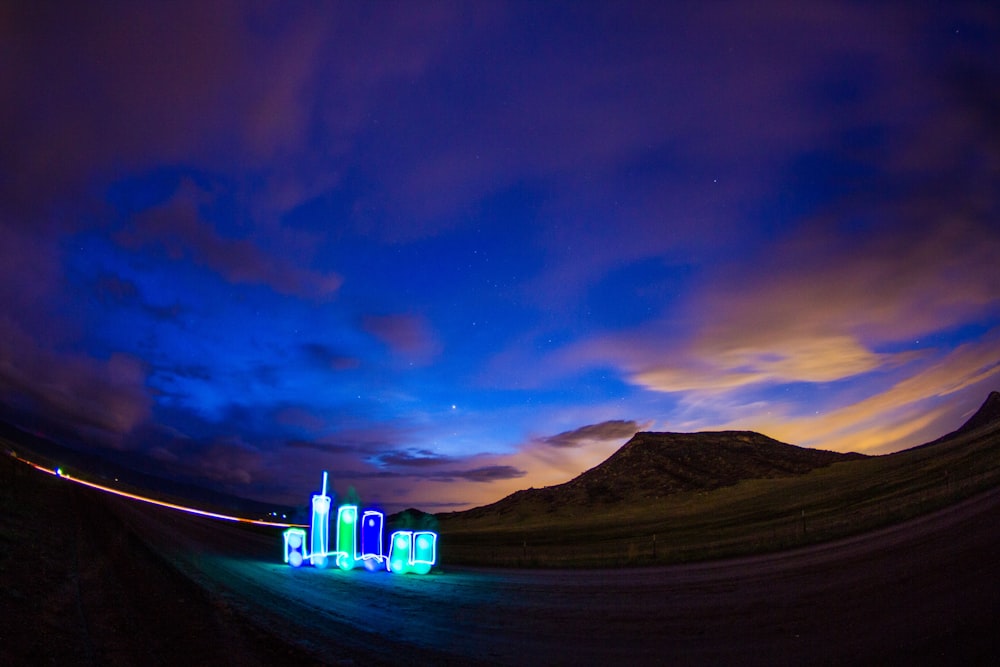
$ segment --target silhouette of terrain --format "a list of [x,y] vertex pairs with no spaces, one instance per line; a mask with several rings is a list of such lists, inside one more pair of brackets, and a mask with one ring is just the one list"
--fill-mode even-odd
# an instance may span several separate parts
[[743,431],[684,433],[640,432],[604,462],[563,484],[519,491],[493,504],[443,516],[460,516],[472,519],[482,516],[511,514],[525,507],[607,506],[661,498],[686,491],[708,491],[736,484],[742,480],[773,478],[801,475],[836,462],[868,458],[858,453],[840,453],[785,444],[756,432]]
[[960,427],[955,433],[962,433],[982,428],[1000,422],[1000,392],[996,391],[992,391],[984,403],[975,414]]

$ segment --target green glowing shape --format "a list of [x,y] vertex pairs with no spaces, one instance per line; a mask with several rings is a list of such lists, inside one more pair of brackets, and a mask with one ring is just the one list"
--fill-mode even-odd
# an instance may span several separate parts
[[358,562],[357,553],[357,524],[358,508],[354,505],[344,505],[338,508],[337,537],[336,545],[337,557],[337,565],[342,569],[347,570],[355,568]]
[[390,542],[390,548],[388,568],[392,573],[403,574],[410,571],[410,565],[412,538],[412,531],[396,531],[391,535]]

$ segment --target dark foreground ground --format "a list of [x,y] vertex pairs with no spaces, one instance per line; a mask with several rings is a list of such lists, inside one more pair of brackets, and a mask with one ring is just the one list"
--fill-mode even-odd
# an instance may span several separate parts
[[280,532],[217,522],[114,499],[26,469],[5,479],[0,537],[0,664],[466,664],[474,661],[516,664],[589,664],[620,660],[635,664],[990,664],[997,654],[1000,629],[1000,489],[931,515],[856,538],[770,555],[670,567],[609,570],[490,570],[447,567],[426,577],[290,568],[281,564]]

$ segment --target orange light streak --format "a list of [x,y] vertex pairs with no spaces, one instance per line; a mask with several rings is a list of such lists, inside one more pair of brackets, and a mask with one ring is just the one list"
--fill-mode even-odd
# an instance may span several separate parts
[[122,497],[166,508],[185,512],[214,519],[280,528],[300,527],[304,528],[309,526],[303,524],[277,522],[239,517],[211,512],[151,498],[119,490],[92,482],[79,479],[61,473],[56,469],[50,469],[16,455],[12,454],[14,458],[42,472],[101,491]]

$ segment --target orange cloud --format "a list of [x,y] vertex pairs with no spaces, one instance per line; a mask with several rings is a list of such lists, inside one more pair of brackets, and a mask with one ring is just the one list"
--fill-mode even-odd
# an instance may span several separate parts
[[771,417],[746,414],[720,428],[752,428],[764,431],[769,435],[795,444],[816,446],[844,451],[889,451],[922,443],[960,425],[961,412],[944,399],[968,389],[969,399],[977,405],[996,384],[995,378],[1000,372],[1000,329],[978,342],[964,345],[899,381],[887,390],[847,405],[809,417],[791,417],[791,406],[770,403]]

